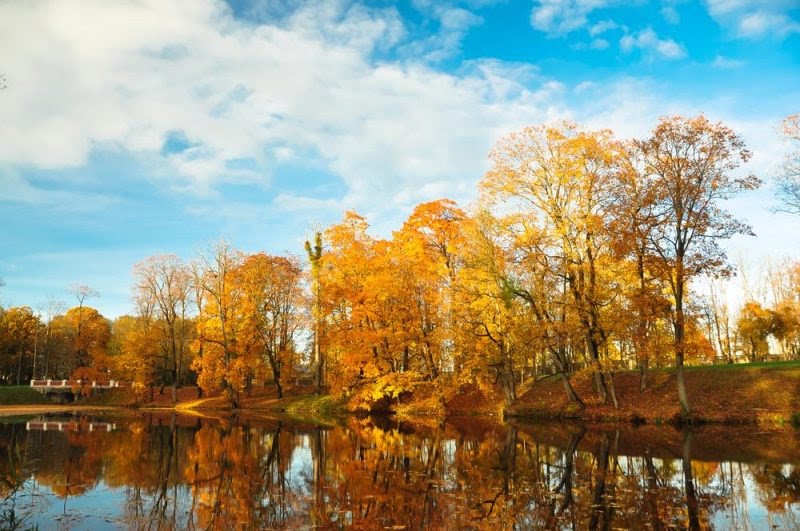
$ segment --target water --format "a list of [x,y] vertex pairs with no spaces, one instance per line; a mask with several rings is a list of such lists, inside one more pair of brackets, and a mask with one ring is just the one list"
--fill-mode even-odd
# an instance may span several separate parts
[[223,419],[200,418],[163,413],[96,416],[38,417],[50,423],[0,420],[0,528],[79,529],[306,529],[310,528],[405,529],[664,529],[687,528],[744,529],[800,529],[800,431],[759,431],[755,428],[717,427],[680,431],[670,427],[596,428],[573,424],[505,424],[481,418],[459,418],[442,426],[402,425],[387,419],[350,419],[340,426],[323,427],[293,422],[242,417]]

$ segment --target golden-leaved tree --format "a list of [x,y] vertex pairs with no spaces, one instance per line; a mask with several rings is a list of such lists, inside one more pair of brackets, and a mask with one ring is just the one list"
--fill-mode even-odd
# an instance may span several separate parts
[[374,383],[383,376],[400,368],[403,337],[395,325],[404,308],[394,304],[401,301],[396,295],[397,281],[389,258],[389,242],[372,238],[367,232],[368,224],[363,217],[354,212],[347,212],[342,222],[325,230],[325,241],[329,243],[329,248],[322,256],[325,273],[322,279],[325,313],[328,317],[328,332],[326,336],[326,349],[329,383],[335,392],[346,392],[354,386],[369,382]]
[[303,272],[297,260],[280,256],[271,256],[260,253],[248,256],[234,272],[233,281],[241,293],[240,304],[236,309],[237,321],[242,323],[239,335],[239,348],[246,353],[248,359],[257,359],[271,371],[278,397],[283,397],[283,381],[290,376],[297,358],[296,336],[304,322],[304,295],[302,287]]
[[70,346],[70,353],[68,364],[72,371],[71,377],[75,379],[82,379],[86,380],[102,378],[110,364],[107,348],[111,335],[111,327],[109,321],[94,308],[79,305],[68,310],[64,316],[64,322],[67,326],[67,330]]
[[[497,213],[507,232],[506,237],[513,240],[515,258],[522,268],[519,278],[509,282],[511,291],[530,304],[542,324],[553,325],[555,320],[571,324],[583,345],[573,344],[575,352],[585,349],[587,362],[593,371],[597,390],[603,400],[616,402],[612,379],[608,373],[605,358],[614,323],[609,317],[607,308],[621,290],[616,272],[617,266],[613,251],[613,233],[609,229],[613,216],[614,191],[624,156],[623,147],[606,131],[586,131],[571,123],[564,122],[553,126],[529,127],[501,139],[491,154],[492,166],[480,184],[484,206]],[[549,316],[538,307],[543,295],[525,285],[524,278],[534,281],[542,274],[549,279],[549,291],[560,284],[564,306],[559,317]],[[563,328],[558,334],[569,333]]]
[[208,250],[195,261],[192,267],[199,313],[197,320],[197,338],[192,344],[196,357],[192,365],[198,374],[198,385],[205,391],[223,390],[234,407],[238,407],[240,394],[244,389],[258,364],[254,353],[239,349],[239,335],[245,325],[238,310],[244,295],[235,283],[235,271],[242,264],[244,256],[222,240],[210,245]]
[[[477,339],[472,342],[460,342],[466,349],[459,358],[458,370],[456,376],[458,382],[474,382],[483,387],[494,381],[499,381],[507,407],[517,398],[516,382],[519,369],[528,364],[536,350],[536,338],[530,326],[532,320],[529,311],[521,305],[521,301],[509,287],[508,279],[511,275],[508,262],[510,255],[499,245],[497,236],[498,222],[491,216],[485,213],[465,224],[463,236],[470,242],[461,248],[460,252],[462,265],[455,286],[454,314],[460,326],[468,335]],[[486,376],[494,376],[493,381]]]
[[657,190],[656,216],[663,220],[649,239],[657,270],[669,289],[671,307],[670,316],[674,337],[673,343],[679,400],[684,413],[691,414],[690,401],[686,387],[683,367],[686,354],[687,322],[686,302],[691,281],[701,275],[724,274],[728,271],[725,253],[719,242],[738,234],[752,234],[749,226],[733,217],[722,208],[722,202],[746,190],[757,188],[762,182],[753,175],[736,176],[733,172],[751,156],[740,136],[722,123],[713,123],[702,115],[691,118],[676,116],[662,118],[649,137],[636,143],[637,157],[641,157],[642,179],[648,179]]
[[416,366],[423,377],[434,381],[440,374],[442,367],[452,368],[454,351],[452,312],[453,285],[459,271],[457,248],[463,244],[463,224],[467,216],[452,200],[443,199],[418,205],[400,230],[394,233],[389,251],[394,280],[387,279],[390,283],[394,282],[399,296],[396,305],[405,308],[404,320],[395,324],[404,332],[404,355],[402,369],[407,371],[412,365],[409,355],[418,360]]

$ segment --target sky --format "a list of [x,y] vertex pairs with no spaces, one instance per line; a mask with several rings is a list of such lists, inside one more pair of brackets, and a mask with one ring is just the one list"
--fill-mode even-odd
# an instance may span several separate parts
[[730,211],[752,224],[757,238],[737,238],[727,245],[732,260],[754,263],[769,257],[796,256],[800,241],[800,216],[776,213],[772,181],[790,147],[777,133],[781,118],[800,111],[800,2],[796,0],[603,0],[465,1],[233,0],[7,0],[0,3],[0,273],[0,304],[41,308],[50,297],[75,305],[69,286],[87,284],[101,294],[89,303],[109,318],[130,312],[131,266],[150,255],[173,253],[189,260],[215,239],[223,238],[242,251],[303,254],[302,242],[316,229],[339,221],[347,208],[366,215],[376,236],[389,236],[419,202],[449,197],[466,206],[476,199],[476,185],[488,168],[488,153],[499,138],[522,127],[568,118],[592,128],[610,128],[621,138],[644,137],[661,116],[699,114],[724,122],[742,135],[755,156],[744,170],[764,178],[765,187],[729,202]]

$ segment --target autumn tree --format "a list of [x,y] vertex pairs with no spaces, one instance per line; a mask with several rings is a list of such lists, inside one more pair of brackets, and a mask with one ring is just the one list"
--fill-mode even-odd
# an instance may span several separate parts
[[385,320],[383,312],[388,306],[376,306],[381,301],[375,297],[386,298],[383,293],[370,292],[367,284],[378,271],[376,257],[379,251],[377,247],[379,243],[367,234],[368,224],[363,217],[354,212],[346,212],[342,222],[328,228],[324,234],[329,247],[322,257],[326,273],[322,279],[326,310],[330,321],[327,341],[328,375],[336,390],[340,390],[363,378],[374,378],[388,371],[386,349],[390,342],[388,337],[383,336]]
[[[404,355],[411,351],[411,355],[418,356],[422,363],[422,373],[428,380],[436,380],[444,366],[451,368],[454,345],[452,341],[452,287],[458,273],[458,257],[457,248],[464,243],[462,229],[466,214],[451,200],[443,199],[417,205],[400,230],[394,233],[390,248],[392,269],[401,294],[397,304],[406,306],[405,338]],[[402,370],[407,370],[410,362],[404,361]]]
[[460,360],[457,381],[477,380],[481,384],[483,373],[490,372],[501,385],[507,407],[517,398],[517,376],[527,357],[536,347],[532,338],[525,334],[526,328],[523,321],[531,319],[520,305],[521,301],[509,287],[508,279],[511,275],[508,262],[509,256],[498,243],[495,232],[497,228],[496,220],[485,213],[469,223],[464,235],[470,243],[460,250],[460,259],[463,263],[454,287],[456,296],[453,312],[461,326],[469,333],[480,339],[471,346],[469,354]]
[[137,315],[123,315],[114,320],[112,324],[112,339],[109,345],[111,364],[116,379],[131,382],[137,397],[142,390],[149,390],[151,401],[153,397],[153,385],[156,379],[158,370],[157,364],[161,353],[161,338],[160,331],[155,324],[152,315],[152,308],[144,307],[137,305]]
[[182,382],[181,378],[186,371],[188,364],[188,348],[192,335],[193,324],[190,318],[192,278],[189,268],[175,255],[151,256],[133,267],[134,285],[134,298],[140,308],[145,306],[152,309],[152,321],[162,334],[161,342],[166,372],[169,376],[168,380],[172,387],[172,396],[173,402],[177,400],[177,389]]
[[[360,407],[371,409],[408,391],[413,381],[420,379],[426,368],[420,355],[423,347],[411,344],[409,335],[412,327],[414,299],[408,291],[410,284],[406,273],[396,270],[400,262],[391,241],[372,238],[367,232],[368,225],[365,219],[357,213],[348,211],[342,222],[328,228],[324,234],[328,247],[322,257],[325,273],[323,277],[324,311],[328,321],[326,333],[326,353],[329,382],[334,392],[345,394],[358,393]],[[413,346],[415,357],[409,357]]]
[[[71,314],[71,319],[74,329],[74,339],[73,343],[76,349],[75,353],[76,357],[76,366],[81,367],[88,366],[88,353],[86,346],[90,344],[91,340],[84,340],[83,336],[84,332],[84,309],[86,301],[91,298],[99,297],[99,292],[87,285],[79,284],[71,284],[68,291],[75,297],[78,304],[73,310]],[[94,317],[92,312],[88,312],[90,317]]]
[[57,349],[60,341],[62,349],[60,357],[60,372],[62,376],[78,379],[94,379],[106,372],[109,367],[109,362],[107,348],[111,335],[110,322],[95,309],[84,305],[71,308],[62,316],[57,316],[53,320],[51,333],[59,337],[54,342],[53,347]]
[[779,315],[775,312],[754,301],[748,301],[741,309],[737,323],[738,334],[747,350],[751,362],[755,362],[767,355],[769,351],[768,337],[779,332],[781,326]]
[[296,355],[296,337],[303,322],[302,269],[295,259],[279,256],[270,256],[262,253],[248,256],[234,272],[233,280],[242,294],[240,303],[236,311],[242,324],[239,340],[240,348],[259,358],[270,369],[279,399],[283,395],[283,380],[287,372],[291,371]]
[[782,353],[786,359],[800,359],[800,262],[785,260],[771,267],[768,273],[772,304],[771,310],[775,313],[778,324],[773,335],[778,340]]
[[705,318],[709,324],[710,330],[709,337],[716,339],[716,345],[718,353],[729,364],[733,364],[737,337],[737,330],[728,304],[724,299],[725,294],[717,281],[711,280],[709,287],[709,293],[707,298],[706,313]]
[[650,239],[662,275],[668,286],[672,300],[671,319],[674,332],[674,349],[679,401],[687,416],[691,411],[683,370],[686,351],[686,311],[685,304],[690,281],[704,274],[716,274],[726,271],[726,255],[719,242],[738,234],[752,234],[749,226],[731,216],[720,203],[743,191],[757,188],[761,181],[753,175],[735,176],[731,173],[750,159],[750,154],[741,138],[731,129],[720,123],[713,123],[702,116],[690,118],[675,116],[662,118],[649,137],[636,143],[641,158],[644,176],[658,188],[660,200],[657,206],[657,215],[664,220]]
[[42,313],[44,313],[44,328],[42,336],[43,368],[41,373],[43,377],[47,378],[52,376],[51,367],[51,360],[59,342],[57,337],[55,337],[53,327],[53,321],[56,316],[61,314],[65,311],[66,307],[64,302],[52,296],[50,296],[46,302],[36,307]]
[[[501,140],[491,154],[492,165],[480,185],[488,208],[506,212],[504,218],[508,229],[518,241],[518,256],[530,262],[534,260],[545,261],[552,277],[561,279],[569,299],[574,325],[580,332],[595,377],[596,387],[603,401],[616,401],[612,380],[602,359],[613,329],[604,309],[619,291],[611,242],[613,236],[608,229],[612,216],[613,193],[623,152],[622,146],[613,139],[608,131],[583,131],[576,124],[562,123],[554,126],[528,127]],[[535,295],[521,286],[515,286],[515,293],[530,303]]]
[[41,325],[40,318],[28,307],[12,307],[0,312],[0,373],[9,384],[12,380],[17,385],[32,378],[35,365],[35,356],[37,352],[37,343]]
[[198,373],[198,383],[201,388],[210,391],[222,388],[234,407],[238,407],[240,394],[252,373],[250,361],[239,351],[237,341],[241,323],[237,318],[236,311],[241,301],[241,292],[235,288],[234,271],[241,265],[243,258],[242,254],[234,249],[226,241],[219,241],[210,245],[206,253],[198,257],[192,269],[199,296],[200,304],[197,326],[198,337],[193,344],[197,356],[192,365]]
[[47,345],[48,371],[47,376],[50,378],[69,378],[75,362],[75,354],[73,350],[74,328],[71,322],[65,314],[58,314],[48,321],[48,334]]
[[609,242],[621,263],[619,271],[624,298],[618,301],[618,311],[615,320],[622,324],[621,339],[627,339],[633,348],[640,373],[640,390],[646,387],[648,369],[653,360],[653,354],[659,350],[660,328],[661,321],[667,317],[669,304],[664,295],[664,286],[649,242],[653,233],[664,220],[657,213],[656,206],[659,202],[661,190],[637,165],[639,161],[635,154],[635,147],[628,144],[620,161],[620,169],[613,192],[614,200],[611,209],[612,218],[609,228],[617,236]]
[[794,143],[794,151],[788,155],[784,163],[783,172],[778,181],[777,191],[779,200],[782,202],[782,208],[789,212],[800,214],[800,113],[789,115],[782,123],[782,132],[786,139]]

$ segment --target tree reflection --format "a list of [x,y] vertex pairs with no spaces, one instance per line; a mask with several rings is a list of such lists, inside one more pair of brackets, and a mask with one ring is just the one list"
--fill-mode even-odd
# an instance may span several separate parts
[[[0,449],[17,445],[21,462],[7,462],[0,466],[4,486],[9,484],[12,470],[22,470],[21,485],[27,481],[55,502],[85,495],[102,484],[124,494],[118,516],[126,528],[418,528],[509,529],[699,529],[724,521],[726,526],[751,527],[750,514],[754,502],[769,514],[770,521],[783,528],[796,525],[800,513],[800,472],[796,466],[773,460],[774,448],[745,465],[726,459],[721,449],[718,460],[708,459],[710,446],[696,442],[702,432],[587,430],[583,425],[504,425],[487,419],[458,419],[440,428],[403,425],[390,420],[350,419],[345,426],[323,427],[235,417],[225,419],[193,419],[171,413],[142,415],[118,422],[123,429],[108,432],[91,431],[88,418],[77,417],[66,432],[26,432],[23,425],[0,426]],[[13,507],[15,491],[7,486],[3,509]],[[61,509],[61,503],[50,503],[49,512]],[[705,456],[703,461],[694,460],[696,452]]]

